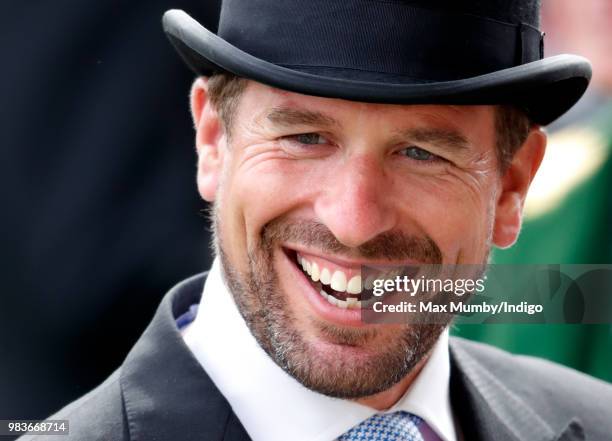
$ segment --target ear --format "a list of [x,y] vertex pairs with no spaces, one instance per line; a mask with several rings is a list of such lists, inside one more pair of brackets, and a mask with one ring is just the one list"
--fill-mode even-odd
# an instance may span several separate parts
[[497,200],[493,236],[493,243],[500,248],[508,248],[516,242],[521,228],[523,207],[529,187],[539,167],[544,155],[546,144],[546,135],[540,127],[536,126],[530,130],[528,137],[524,143],[515,154],[511,163],[502,178],[502,188]]
[[222,168],[224,151],[222,147],[223,130],[217,112],[211,105],[208,93],[208,78],[201,77],[195,80],[192,86],[190,98],[191,110],[196,132],[196,146],[198,158],[197,173],[197,182],[198,190],[202,198],[210,202],[214,200]]

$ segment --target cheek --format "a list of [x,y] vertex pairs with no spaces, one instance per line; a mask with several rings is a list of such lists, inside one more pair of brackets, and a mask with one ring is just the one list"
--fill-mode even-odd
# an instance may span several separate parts
[[488,240],[492,223],[492,214],[494,197],[490,194],[494,184],[487,179],[475,179],[449,175],[442,177],[412,177],[405,186],[411,189],[410,196],[402,200],[404,221],[407,226],[415,222],[441,248],[445,262],[480,263],[482,255],[488,248]]
[[224,241],[233,251],[234,255],[244,255],[247,249],[253,249],[259,239],[263,227],[268,223],[282,216],[297,207],[307,196],[308,183],[312,181],[306,170],[295,161],[284,159],[269,159],[256,163],[230,168],[220,188],[221,198],[221,211],[224,234]]

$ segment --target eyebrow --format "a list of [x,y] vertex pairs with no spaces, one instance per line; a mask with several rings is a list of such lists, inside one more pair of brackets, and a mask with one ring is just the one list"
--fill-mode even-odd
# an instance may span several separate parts
[[470,144],[467,138],[462,134],[456,130],[440,128],[412,128],[398,132],[399,139],[404,140],[408,139],[413,142],[418,143],[423,143],[432,144],[450,151],[464,151],[470,149]]
[[[397,131],[398,142],[406,142],[406,140],[417,143],[426,143],[433,144],[448,151],[464,151],[469,149],[470,144],[467,138],[462,134],[456,130],[443,128],[411,128]],[[341,126],[340,122],[328,115],[321,112],[284,106],[274,108],[264,117],[269,121],[276,125],[284,127],[300,126],[337,127]]]
[[320,112],[303,109],[298,109],[287,107],[275,107],[266,115],[266,119],[276,125],[287,127],[295,126],[299,125],[331,127],[332,126],[340,126],[340,124],[337,120],[330,116]]

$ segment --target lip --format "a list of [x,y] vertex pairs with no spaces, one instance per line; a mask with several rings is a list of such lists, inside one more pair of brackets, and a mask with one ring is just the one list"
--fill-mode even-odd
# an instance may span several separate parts
[[377,267],[400,266],[411,266],[422,265],[425,263],[414,260],[406,260],[401,262],[384,260],[375,260],[353,259],[349,257],[342,257],[332,256],[323,253],[319,250],[313,250],[297,245],[289,244],[282,247],[285,252],[284,254],[297,252],[303,254],[312,255],[324,260],[331,262],[338,266],[348,269],[358,270],[364,267]]
[[284,248],[282,254],[287,264],[291,269],[291,279],[295,282],[299,292],[304,293],[309,305],[316,315],[326,321],[343,326],[357,327],[372,326],[362,322],[361,315],[361,308],[353,309],[345,309],[337,307],[329,303],[318,293],[304,273],[298,267],[295,258],[296,249]]

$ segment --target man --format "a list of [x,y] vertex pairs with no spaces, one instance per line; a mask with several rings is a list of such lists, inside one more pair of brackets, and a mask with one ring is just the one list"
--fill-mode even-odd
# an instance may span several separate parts
[[103,385],[53,417],[69,420],[72,439],[177,440],[549,440],[610,439],[612,390],[609,385],[543,361],[513,356],[488,347],[456,339],[448,340],[448,323],[419,325],[375,325],[362,322],[359,306],[361,288],[360,269],[364,265],[469,264],[486,262],[491,246],[508,247],[518,238],[524,196],[544,154],[546,138],[541,128],[571,107],[583,93],[590,77],[590,65],[581,57],[566,55],[542,60],[542,34],[537,30],[539,6],[534,1],[488,2],[328,1],[225,0],[217,36],[179,10],[166,13],[165,29],[180,54],[199,75],[190,94],[198,155],[197,187],[203,198],[214,203],[213,218],[217,259],[210,272],[185,281],[168,294],[148,329],[121,366]]

